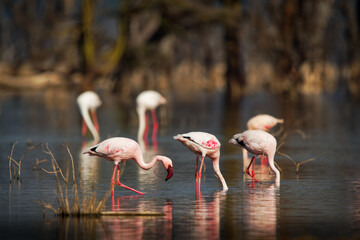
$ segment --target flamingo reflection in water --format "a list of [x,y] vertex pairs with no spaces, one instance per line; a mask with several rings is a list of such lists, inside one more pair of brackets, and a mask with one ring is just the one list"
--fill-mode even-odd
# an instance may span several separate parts
[[197,190],[196,192],[195,225],[195,239],[220,239],[220,218],[221,214],[220,210],[220,206],[226,199],[226,192],[220,191],[215,192],[213,196],[211,201],[206,200],[209,198],[203,196],[201,191]]
[[244,206],[242,215],[244,220],[243,227],[245,231],[245,239],[277,239],[276,233],[277,219],[277,214],[279,202],[279,186],[277,186],[273,182],[270,186],[266,186],[266,184],[262,184],[262,189],[256,190],[249,189],[248,193],[244,195]]
[[97,143],[97,142],[93,140],[88,142],[82,141],[82,146],[78,154],[79,160],[79,167],[81,176],[82,186],[90,189],[93,185],[99,181],[98,177],[99,171],[99,158],[85,154],[83,154],[84,151],[91,146],[92,146]]
[[135,196],[123,196],[115,198],[112,198],[112,211],[117,212],[137,212],[148,211],[150,210],[162,213],[165,215],[151,217],[137,216],[128,217],[110,216],[102,216],[100,220],[104,223],[101,232],[102,238],[110,239],[146,239],[150,236],[157,236],[158,239],[164,239],[168,240],[173,239],[172,233],[173,219],[173,205],[171,201],[167,201],[161,206],[154,206],[153,202],[149,201],[145,201],[137,195]]

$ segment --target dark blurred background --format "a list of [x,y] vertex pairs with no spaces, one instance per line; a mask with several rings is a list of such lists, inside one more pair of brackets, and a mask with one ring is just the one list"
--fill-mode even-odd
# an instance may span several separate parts
[[222,0],[218,1],[206,0],[123,0],[119,1],[91,0],[2,0],[0,4],[0,85],[14,88],[38,88],[51,85],[66,86],[75,86],[82,90],[100,88],[120,92],[126,96],[147,88],[158,89],[162,91],[186,91],[225,90],[230,98],[236,98],[244,94],[256,91],[268,91],[287,94],[293,98],[303,93],[310,94],[339,91],[350,96],[358,96],[360,92],[360,3],[356,0],[328,0],[320,1],[306,0],[248,1]]

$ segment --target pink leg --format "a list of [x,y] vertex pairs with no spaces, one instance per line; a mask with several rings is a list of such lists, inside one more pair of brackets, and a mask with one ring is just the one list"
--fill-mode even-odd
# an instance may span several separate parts
[[82,120],[82,132],[81,133],[83,138],[86,134],[87,128],[86,124],[84,120]]
[[95,110],[91,110],[92,117],[94,124],[95,127],[98,133],[99,133],[99,126],[97,117],[96,112]]
[[254,177],[254,165],[253,168],[253,175],[251,174],[250,173],[249,169],[252,164],[253,164],[255,160],[255,156],[253,156],[252,160],[250,162],[249,166],[247,168],[246,173],[250,175],[250,176],[254,178],[254,179],[257,183],[259,181],[255,178]]
[[196,181],[198,178],[198,158],[200,157],[196,156],[196,168],[195,175]]
[[118,165],[118,171],[116,184],[119,186],[123,187],[127,189],[135,192],[141,195],[143,195],[145,194],[139,191],[129,187],[123,184],[119,181],[120,174],[120,170]]
[[153,143],[156,143],[157,141],[157,136],[158,126],[158,122],[156,117],[156,113],[155,110],[153,110],[151,111],[152,115],[153,125],[153,130],[152,139]]
[[114,191],[115,181],[115,177],[117,166],[116,164],[114,167],[111,183],[112,189],[112,197],[114,197]]
[[201,178],[202,169],[204,161],[205,156],[202,156],[201,165],[200,164],[199,174],[199,178]]

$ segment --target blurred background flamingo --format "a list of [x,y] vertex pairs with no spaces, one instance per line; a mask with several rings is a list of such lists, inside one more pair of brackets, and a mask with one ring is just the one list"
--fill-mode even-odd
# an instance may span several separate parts
[[148,120],[146,114],[146,110],[150,110],[151,112],[153,124],[152,141],[155,146],[157,145],[157,139],[158,123],[156,115],[156,108],[160,105],[166,103],[166,99],[159,93],[153,90],[147,90],[142,92],[138,95],[136,99],[137,107],[137,112],[139,120],[138,138],[138,142],[141,143],[145,141],[145,145],[148,145],[147,137],[148,129]]
[[[141,149],[138,143],[132,139],[120,137],[116,137],[114,138],[110,138],[100,143],[85,150],[82,154],[87,154],[102,157],[110,161],[113,161],[115,165],[114,168],[111,182],[112,188],[112,195],[114,195],[114,189],[115,183],[120,186],[137,193],[143,196],[143,193],[139,191],[129,187],[123,184],[119,181],[120,175],[120,169],[119,164],[123,161],[134,159],[139,166],[141,168],[145,170],[151,169],[157,161],[161,161],[168,173],[165,181],[171,178],[173,174],[173,165],[171,159],[167,157],[158,155],[154,157],[150,163],[145,163],[144,160]],[[116,183],[115,181],[116,170],[117,170],[117,174]]]
[[[100,139],[99,134],[99,128],[98,119],[96,114],[96,110],[102,103],[102,102],[99,97],[95,92],[91,91],[86,91],[78,96],[77,98],[77,102],[83,119],[82,124],[82,134],[83,138],[86,134],[88,128],[92,134],[95,141],[95,142],[99,142]],[[89,112],[90,110],[92,117],[93,121],[92,122]]]
[[[196,169],[195,173],[196,183],[196,189],[200,191],[201,179],[201,173],[204,161],[205,156],[208,156],[212,160],[214,171],[216,175],[221,183],[224,191],[228,191],[228,187],[224,178],[221,173],[219,165],[220,155],[220,148],[221,144],[215,136],[211,134],[203,132],[191,132],[184,134],[179,134],[173,138],[179,141],[183,144],[196,154]],[[199,169],[198,165],[198,160],[200,155],[202,157],[200,167]]]

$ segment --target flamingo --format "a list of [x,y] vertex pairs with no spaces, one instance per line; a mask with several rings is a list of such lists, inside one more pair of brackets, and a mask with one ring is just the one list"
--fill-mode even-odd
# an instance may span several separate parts
[[112,197],[114,194],[114,192],[116,169],[117,173],[116,184],[127,189],[135,192],[141,195],[145,194],[123,184],[119,181],[120,175],[120,170],[119,166],[121,162],[129,160],[134,159],[141,169],[147,170],[151,169],[157,161],[161,161],[163,165],[167,171],[167,176],[165,181],[169,180],[173,174],[173,165],[171,159],[165,156],[158,155],[154,157],[150,163],[145,163],[140,146],[137,142],[131,139],[122,137],[113,137],[115,138],[110,138],[103,141],[98,144],[91,147],[85,150],[82,154],[88,154],[92,156],[98,156],[114,162],[115,166],[114,167],[111,183],[112,187]]
[[283,119],[279,119],[267,114],[261,114],[257,115],[248,120],[247,125],[248,129],[251,130],[259,130],[268,131],[279,123],[284,123],[284,121]]
[[[268,132],[271,128],[275,127],[278,123],[280,124],[284,123],[284,120],[272,116],[268,114],[260,114],[253,117],[248,120],[247,125],[248,130],[262,130]],[[245,172],[248,165],[249,165],[250,161],[247,151],[244,147],[242,151],[243,157],[243,171]],[[262,165],[266,165],[266,159],[262,159]]]
[[[221,183],[224,191],[228,191],[228,187],[224,178],[221,173],[219,166],[220,152],[220,148],[221,144],[215,136],[211,134],[203,132],[191,132],[183,134],[179,134],[173,138],[179,141],[187,147],[189,148],[189,150],[195,153],[197,157],[196,160],[196,167],[195,176],[197,184],[197,190],[200,190],[201,173],[205,156],[207,156],[212,160],[214,171],[216,175]],[[199,156],[202,156],[200,168],[198,168],[198,162]]]
[[[264,155],[268,159],[268,163],[271,169],[276,175],[275,182],[280,184],[280,174],[279,170],[275,167],[274,160],[276,149],[277,142],[274,136],[262,130],[248,130],[242,133],[235,134],[229,142],[234,145],[239,146],[256,155]],[[253,164],[255,159],[254,155],[251,161],[247,168],[247,173],[254,178],[254,172],[250,174],[248,169],[250,168],[251,164]]]
[[[84,137],[88,127],[96,142],[99,142],[100,139],[99,134],[99,126],[96,114],[96,108],[98,108],[102,103],[102,102],[99,97],[95,92],[90,91],[86,91],[78,96],[77,98],[77,102],[83,119],[82,124],[82,136]],[[89,111],[91,112],[94,123],[91,120],[89,113]]]
[[166,103],[166,99],[159,93],[155,91],[151,90],[147,90],[142,92],[138,95],[136,100],[137,104],[137,111],[139,120],[138,139],[139,142],[145,140],[146,143],[147,141],[147,134],[148,130],[146,112],[148,110],[150,110],[152,115],[153,125],[153,130],[152,139],[153,143],[156,143],[156,139],[158,127],[158,123],[155,110],[159,105],[164,104]]

